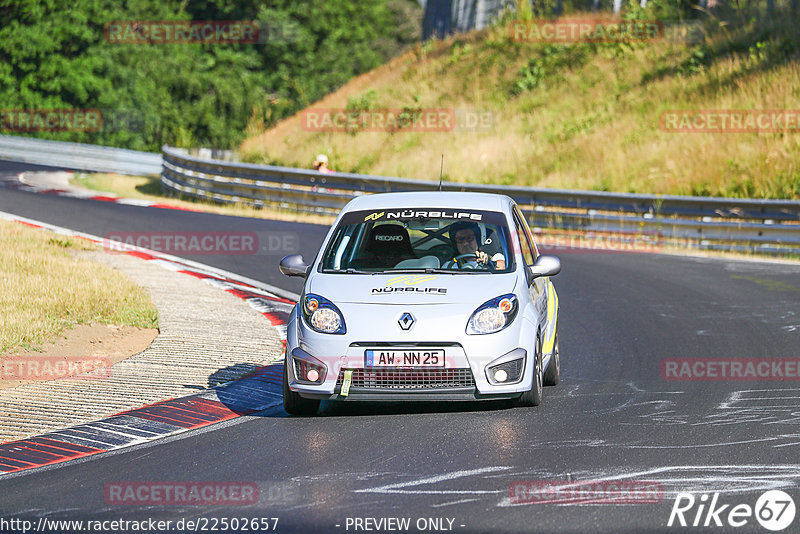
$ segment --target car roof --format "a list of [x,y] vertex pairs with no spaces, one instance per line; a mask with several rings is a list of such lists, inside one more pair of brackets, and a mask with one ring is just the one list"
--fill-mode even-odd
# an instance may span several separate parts
[[443,208],[466,209],[506,212],[506,206],[513,201],[509,196],[489,193],[427,191],[425,192],[412,192],[382,193],[359,196],[353,199],[345,206],[344,211],[350,211],[376,209],[429,208]]

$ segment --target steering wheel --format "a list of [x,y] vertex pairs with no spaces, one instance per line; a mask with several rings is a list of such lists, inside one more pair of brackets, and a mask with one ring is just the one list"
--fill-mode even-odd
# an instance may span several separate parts
[[473,260],[477,262],[477,253],[467,253],[455,256],[453,259],[456,263],[459,269],[475,269],[475,267],[468,265],[467,262]]

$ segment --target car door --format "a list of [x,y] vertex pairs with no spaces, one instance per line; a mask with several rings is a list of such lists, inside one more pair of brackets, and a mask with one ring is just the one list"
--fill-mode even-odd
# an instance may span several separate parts
[[545,277],[540,277],[533,279],[530,275],[528,268],[533,265],[538,257],[538,252],[536,248],[526,221],[515,204],[513,211],[514,221],[516,232],[519,238],[520,246],[525,266],[525,274],[528,285],[528,289],[531,301],[537,313],[537,321],[541,331],[543,332],[546,326],[545,322],[547,317],[547,296],[546,285],[547,281]]

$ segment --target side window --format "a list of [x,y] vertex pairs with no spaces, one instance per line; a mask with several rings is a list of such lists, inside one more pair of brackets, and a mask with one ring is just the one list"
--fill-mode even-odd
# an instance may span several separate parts
[[518,235],[522,254],[526,265],[533,265],[535,261],[534,258],[534,254],[525,229],[524,222],[520,222],[520,217],[516,209],[514,212],[514,219],[517,235]]
[[527,221],[515,206],[515,212],[522,222],[524,228],[530,244],[534,261],[538,258],[538,252],[535,241],[533,237],[533,234],[528,226]]

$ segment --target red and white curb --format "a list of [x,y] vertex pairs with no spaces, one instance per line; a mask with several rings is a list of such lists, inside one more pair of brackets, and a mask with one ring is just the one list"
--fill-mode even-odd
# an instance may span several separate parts
[[106,202],[143,207],[149,207],[174,210],[196,212],[204,212],[200,209],[194,209],[148,200],[121,197],[108,193],[99,194],[90,190],[53,188],[24,182],[24,173],[19,173],[12,179],[9,177],[4,180],[0,179],[0,185],[7,188],[17,190],[64,197]]
[[[262,367],[243,377],[220,386],[184,397],[166,400],[125,412],[97,421],[47,433],[36,437],[0,444],[0,475],[58,463],[135,445],[206,426],[263,410],[282,403],[282,384],[283,362]],[[285,345],[287,319],[299,296],[245,277],[196,262],[137,247],[126,247],[121,252],[152,262],[166,269],[198,278],[244,300],[263,315],[277,330]],[[0,211],[0,218],[67,236],[84,239],[102,245],[102,238]]]

